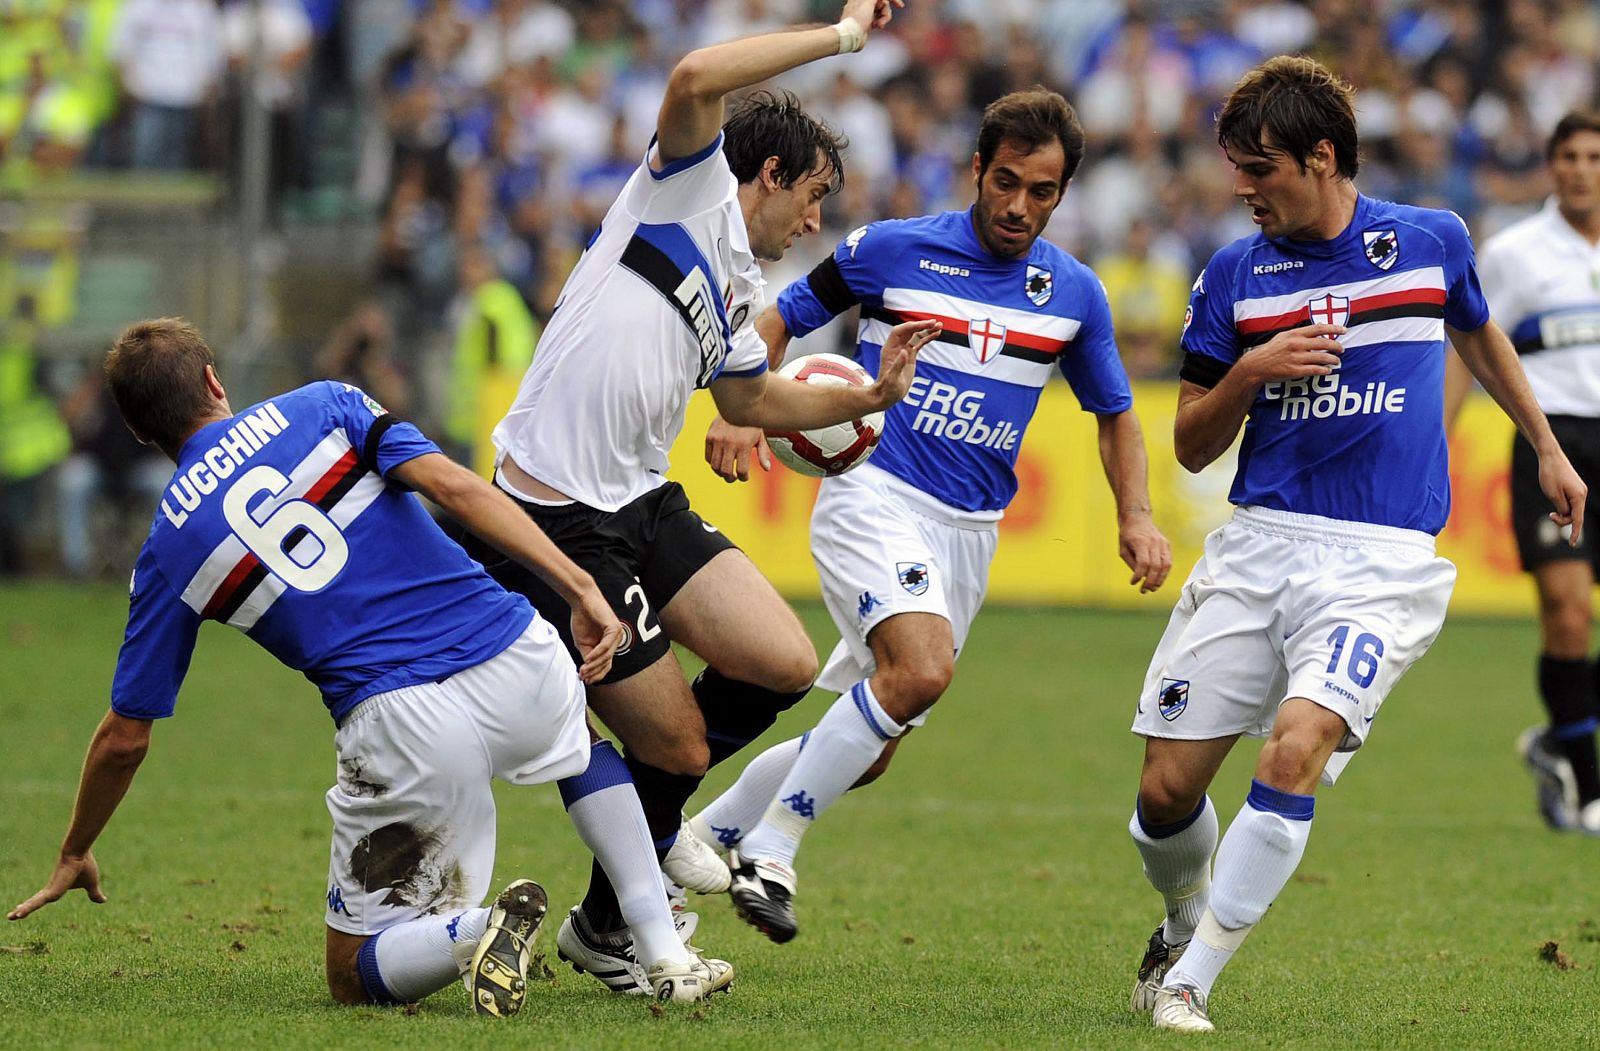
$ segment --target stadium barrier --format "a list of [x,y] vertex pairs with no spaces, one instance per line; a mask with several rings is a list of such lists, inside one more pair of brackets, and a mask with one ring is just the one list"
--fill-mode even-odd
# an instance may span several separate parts
[[[1136,405],[1150,450],[1152,498],[1157,522],[1174,543],[1174,581],[1155,595],[1142,596],[1128,585],[1128,573],[1118,557],[1113,504],[1097,455],[1094,417],[1081,411],[1064,384],[1046,387],[1018,459],[1019,494],[1002,524],[1002,540],[991,575],[990,602],[1156,609],[1169,608],[1180,582],[1199,555],[1205,535],[1228,517],[1227,490],[1233,474],[1232,451],[1199,475],[1188,475],[1172,457],[1172,426],[1177,386],[1171,383],[1135,384]],[[1439,548],[1460,570],[1451,612],[1484,615],[1532,614],[1532,586],[1519,570],[1509,523],[1508,468],[1512,426],[1489,399],[1479,393],[1468,401],[1452,442],[1453,512]],[[723,483],[703,461],[703,437],[715,407],[707,394],[691,400],[686,426],[672,454],[671,477],[683,484],[697,510],[739,544],[786,596],[813,599],[820,593],[808,546],[808,519],[817,483],[778,466],[744,484]]]

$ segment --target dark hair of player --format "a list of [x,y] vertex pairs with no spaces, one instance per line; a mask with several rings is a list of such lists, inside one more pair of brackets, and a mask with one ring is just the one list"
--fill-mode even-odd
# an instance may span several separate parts
[[796,96],[786,91],[776,92],[762,90],[752,93],[737,103],[723,125],[723,153],[738,183],[750,183],[758,177],[767,158],[777,156],[779,185],[788,190],[807,175],[826,170],[831,172],[828,192],[836,193],[842,188],[843,168],[840,154],[848,143],[844,137],[805,112]]
[[1058,93],[1039,87],[1029,90],[1013,92],[990,103],[983,113],[977,140],[980,182],[1002,142],[1009,141],[1031,152],[1053,139],[1060,142],[1065,156],[1062,178],[1062,188],[1072,178],[1081,163],[1085,150],[1085,134],[1072,106]]
[[1581,132],[1600,132],[1600,111],[1588,110],[1575,110],[1567,113],[1561,118],[1550,135],[1545,152],[1547,160],[1553,159],[1557,149],[1567,140]]
[[1273,145],[1296,160],[1304,172],[1307,160],[1319,142],[1326,139],[1332,144],[1338,175],[1353,180],[1359,168],[1357,128],[1353,104],[1354,88],[1313,59],[1297,56],[1280,56],[1263,63],[1242,77],[1226,100],[1216,122],[1218,143],[1241,154],[1265,155],[1264,137],[1270,136]]
[[205,382],[205,367],[215,365],[214,355],[196,326],[181,318],[163,318],[140,321],[125,329],[115,340],[104,362],[110,392],[128,424],[143,438],[165,449],[175,445],[193,425],[214,407]]

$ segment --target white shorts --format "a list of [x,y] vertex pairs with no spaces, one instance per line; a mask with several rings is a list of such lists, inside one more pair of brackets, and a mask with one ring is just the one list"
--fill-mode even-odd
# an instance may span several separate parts
[[512,645],[488,661],[439,682],[402,688],[368,697],[347,716],[335,735],[338,764],[335,786],[325,794],[333,825],[326,924],[347,934],[368,935],[420,916],[479,905],[489,889],[495,854],[496,814],[490,781],[495,777],[518,785],[544,783],[584,772],[590,759],[583,687],[556,630],[538,617]]
[[[985,596],[990,565],[998,545],[998,524],[937,517],[934,508],[896,491],[896,483],[884,472],[866,467],[822,482],[811,520],[811,549],[821,582],[822,596],[842,637],[816,680],[822,688],[841,694],[875,671],[875,660],[866,639],[873,628],[888,617],[904,613],[931,613],[950,621],[957,657]],[[921,726],[926,712],[910,721]]]
[[[1433,538],[1426,533],[1242,506],[1228,523],[1206,537],[1204,553],[1187,580],[1147,672],[1132,732],[1148,737],[1203,741],[1238,734],[1264,736],[1270,732],[1279,706],[1290,697],[1306,698],[1342,717],[1349,729],[1338,751],[1345,754],[1361,747],[1380,706],[1406,670],[1424,654],[1440,631],[1455,579],[1455,566],[1434,554]],[[1350,757],[1336,753],[1322,776],[1330,785]]]

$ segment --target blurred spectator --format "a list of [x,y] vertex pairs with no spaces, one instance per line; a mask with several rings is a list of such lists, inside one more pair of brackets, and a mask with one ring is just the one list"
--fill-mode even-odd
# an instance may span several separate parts
[[[60,562],[63,573],[73,579],[88,579],[113,569],[123,573],[126,554],[136,545],[172,472],[172,464],[154,448],[141,445],[124,424],[97,364],[84,370],[81,380],[64,401],[61,411],[72,438],[72,451],[57,471],[57,512]],[[102,517],[114,524],[110,532],[97,527]]]
[[456,446],[459,457],[486,475],[493,469],[493,450],[487,434],[511,406],[520,382],[532,359],[540,328],[517,290],[499,275],[489,252],[480,245],[470,245],[462,252],[461,271],[462,295],[450,381],[450,404],[444,432]]
[[[278,201],[286,189],[300,183],[300,149],[303,144],[300,129],[313,41],[312,24],[302,0],[227,0],[223,9],[224,32],[230,65],[240,77],[242,90],[253,90],[257,102],[270,114],[271,191]],[[235,160],[243,162],[245,150],[235,147]],[[260,64],[251,86],[249,73],[258,60]]]
[[1177,376],[1178,346],[1192,281],[1187,268],[1152,252],[1156,231],[1149,217],[1138,217],[1127,226],[1120,250],[1096,259],[1094,269],[1106,289],[1119,349],[1130,376],[1137,379],[1170,378]]
[[313,364],[312,378],[340,381],[360,388],[397,416],[408,418],[412,407],[409,384],[394,362],[395,334],[393,322],[381,304],[375,300],[366,300],[359,304],[333,331],[319,352]]
[[114,43],[114,52],[130,108],[132,165],[142,169],[179,169],[192,167],[202,108],[214,94],[226,62],[221,16],[214,0],[126,0]]
[[27,557],[37,535],[43,483],[49,470],[68,455],[71,437],[53,401],[41,387],[38,361],[33,349],[33,326],[25,321],[0,325],[0,577],[19,573],[34,560]]

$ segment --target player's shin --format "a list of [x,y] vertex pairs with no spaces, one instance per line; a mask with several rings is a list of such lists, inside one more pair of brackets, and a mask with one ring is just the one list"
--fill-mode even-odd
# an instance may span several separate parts
[[746,858],[765,858],[792,864],[801,838],[818,816],[850,789],[880,756],[885,745],[905,732],[906,728],[889,717],[876,699],[868,682],[862,681],[835,702],[810,734],[789,775],[785,778],[756,829],[746,836],[739,852]]
[[1128,829],[1141,854],[1144,873],[1154,888],[1163,896],[1166,912],[1163,940],[1173,947],[1189,941],[1210,899],[1212,856],[1217,847],[1219,826],[1214,806],[1207,796],[1203,798],[1193,813],[1176,822],[1161,825],[1146,821],[1138,803]]
[[357,952],[357,970],[369,998],[373,1003],[409,1003],[418,1001],[457,980],[470,962],[473,949],[483,933],[489,912],[488,908],[477,908],[442,916],[429,916],[390,927],[368,939]]
[[1541,653],[1539,664],[1539,684],[1541,696],[1549,717],[1548,747],[1570,763],[1578,798],[1574,801],[1579,808],[1600,796],[1600,774],[1595,743],[1597,720],[1596,670],[1586,659],[1562,659]]
[[805,735],[771,746],[751,760],[733,785],[709,804],[691,820],[691,828],[702,841],[715,844],[724,851],[738,845],[742,838],[758,823],[794,765],[809,735]]
[[587,918],[601,931],[616,928],[618,919],[632,929],[636,959],[648,963],[665,959],[681,965],[687,962],[687,954],[678,936],[662,889],[659,860],[627,767],[609,741],[594,744],[586,773],[559,782],[563,800],[576,830],[597,859],[603,877],[600,881],[614,894],[616,920],[604,926],[584,908]]
[[1303,857],[1314,812],[1314,797],[1277,790],[1255,780],[1245,803],[1224,835],[1216,857],[1211,903],[1203,914],[1186,953],[1168,973],[1163,988],[1190,987],[1208,996],[1219,973],[1283,888]]
[[714,767],[755,740],[775,723],[780,714],[792,707],[806,696],[810,688],[788,693],[775,691],[750,683],[729,678],[707,666],[692,682],[692,691],[705,719],[710,757],[710,766]]

